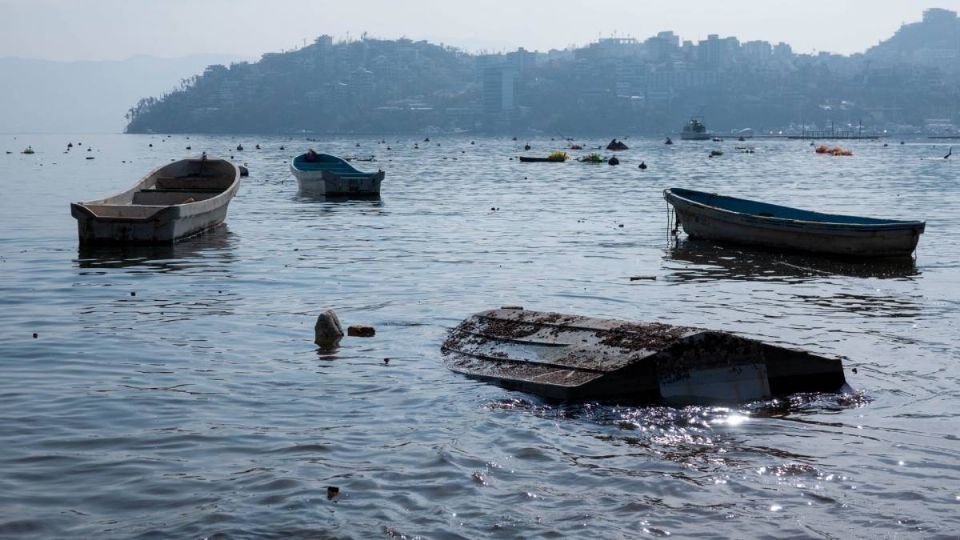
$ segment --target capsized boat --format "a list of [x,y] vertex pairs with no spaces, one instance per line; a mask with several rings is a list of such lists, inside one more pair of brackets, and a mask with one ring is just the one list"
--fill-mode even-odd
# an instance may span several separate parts
[[374,173],[360,172],[345,160],[329,154],[318,153],[311,151],[294,157],[291,166],[291,172],[297,179],[301,191],[317,194],[330,195],[379,195],[382,181],[385,175],[385,171],[379,170]]
[[738,403],[800,392],[839,392],[847,388],[841,359],[765,343],[730,333],[658,323],[640,323],[525,310],[519,306],[475,313],[451,331],[441,350],[446,367],[456,372],[503,386],[559,400],[599,399],[638,402],[666,402],[675,404]]
[[912,254],[925,227],[925,222],[874,218],[844,215],[828,214],[685,189],[672,188],[664,191],[664,198],[674,207],[678,223],[690,237],[755,246],[784,251],[795,251],[847,257],[906,257]]
[[113,243],[130,243],[134,244],[169,243],[200,233],[223,222],[226,216],[229,203],[239,189],[240,169],[233,163],[220,159],[209,159],[205,155],[199,158],[185,159],[159,167],[148,174],[129,190],[101,199],[71,204],[71,212],[77,222],[80,244]]

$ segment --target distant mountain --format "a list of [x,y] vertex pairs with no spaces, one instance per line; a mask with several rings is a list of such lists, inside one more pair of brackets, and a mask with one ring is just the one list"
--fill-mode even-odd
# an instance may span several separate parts
[[127,130],[131,132],[289,132],[298,131],[336,133],[349,132],[383,132],[426,128],[434,124],[446,124],[447,113],[472,106],[480,96],[475,57],[450,48],[403,39],[393,41],[370,39],[334,44],[330,36],[321,36],[314,44],[292,52],[265,54],[259,62],[234,64],[229,67],[213,66],[179,90],[159,98],[145,98],[134,107]]
[[0,58],[0,133],[66,133],[121,132],[126,124],[125,116],[131,104],[144,95],[154,95],[173,90],[179,81],[201,73],[207,65],[225,63],[237,59],[226,55],[197,55],[179,58],[167,59],[144,56],[137,56],[123,61],[67,62],[14,58]]
[[504,54],[472,54],[422,41],[367,39],[335,42],[330,36],[320,36],[313,44],[294,51],[266,54],[257,62],[210,67],[163,96],[143,98],[130,109],[127,132],[378,134],[476,131],[510,136],[525,133],[622,135],[675,133],[693,116],[703,116],[714,133],[737,133],[746,128],[767,131],[862,133],[862,125],[869,131],[913,132],[932,129],[953,132],[960,123],[960,26],[955,11],[932,9],[925,11],[922,22],[904,25],[895,35],[865,53],[848,56],[829,54],[794,54],[790,46],[714,35],[695,43],[666,30],[643,41],[630,38],[605,38],[581,48],[543,53],[520,50]]
[[869,49],[865,55],[868,59],[892,62],[900,62],[930,66],[936,66],[952,72],[960,71],[960,20],[955,12],[943,9],[934,8],[924,11],[922,22],[905,24],[890,38]]

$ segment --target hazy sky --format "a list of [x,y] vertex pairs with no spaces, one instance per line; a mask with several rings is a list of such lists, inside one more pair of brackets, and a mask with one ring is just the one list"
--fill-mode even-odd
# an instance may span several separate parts
[[482,1],[445,0],[0,0],[0,56],[71,60],[123,59],[137,54],[172,57],[201,53],[218,53],[256,60],[263,53],[293,48],[326,32],[336,38],[357,37],[366,31],[371,37],[424,39],[472,50],[512,50],[519,46],[539,50],[586,44],[601,35],[631,36],[643,39],[662,30],[675,30],[683,39],[698,40],[712,33],[748,40],[788,41],[798,52],[827,51],[847,54],[862,51],[889,36],[904,22],[919,21],[925,7],[940,7],[960,11],[960,0],[553,0],[504,0]]

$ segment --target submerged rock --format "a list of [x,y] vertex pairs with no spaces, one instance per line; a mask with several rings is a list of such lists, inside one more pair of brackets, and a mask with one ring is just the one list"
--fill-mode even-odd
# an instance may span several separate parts
[[328,349],[336,347],[344,335],[341,324],[336,314],[331,308],[321,313],[318,317],[315,326],[315,343],[322,348]]

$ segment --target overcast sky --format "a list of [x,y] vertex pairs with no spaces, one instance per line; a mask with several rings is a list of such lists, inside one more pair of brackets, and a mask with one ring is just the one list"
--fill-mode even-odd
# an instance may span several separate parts
[[630,36],[643,39],[663,30],[673,30],[686,40],[700,40],[712,33],[748,40],[787,41],[799,52],[826,51],[848,54],[862,51],[891,35],[902,23],[918,21],[927,7],[942,7],[960,12],[960,0],[492,0],[61,0],[0,0],[0,56],[69,60],[113,60],[142,54],[164,57],[176,57],[200,53],[227,54],[254,60],[264,53],[294,48],[325,33],[338,38],[358,38],[365,31],[372,37],[423,39],[471,50],[504,51],[523,46],[534,51],[582,45],[603,36]]

